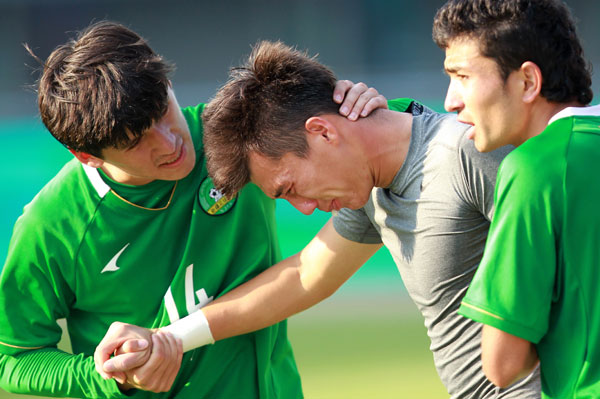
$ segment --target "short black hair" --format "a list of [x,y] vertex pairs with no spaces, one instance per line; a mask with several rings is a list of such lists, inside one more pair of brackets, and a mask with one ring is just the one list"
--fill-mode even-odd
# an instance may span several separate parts
[[569,10],[564,3],[557,0],[448,0],[436,13],[433,26],[433,38],[437,45],[443,49],[447,48],[451,41],[461,37],[474,38],[478,41],[481,54],[495,60],[505,80],[509,74],[520,67],[525,61],[533,61],[541,70],[543,79],[541,95],[549,101],[564,103],[576,101],[583,105],[589,104],[593,98],[591,75],[591,67],[584,58],[583,50],[576,32],[576,26]]

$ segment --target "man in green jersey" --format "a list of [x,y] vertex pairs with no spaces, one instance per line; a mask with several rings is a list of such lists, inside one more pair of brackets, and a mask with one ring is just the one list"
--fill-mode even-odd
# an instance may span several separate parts
[[[138,386],[135,380],[107,381],[94,371],[92,352],[113,321],[124,320],[147,327],[161,327],[186,316],[277,262],[281,258],[275,233],[274,202],[254,186],[249,186],[233,199],[223,198],[207,175],[202,143],[202,105],[180,109],[167,75],[172,69],[139,35],[119,24],[100,21],[79,34],[77,38],[55,49],[43,65],[38,98],[42,120],[51,133],[76,156],[34,198],[16,223],[0,281],[0,387],[10,392],[52,396],[97,398],[144,397],[211,398],[302,398],[301,383],[287,336],[285,321],[261,331],[220,342],[182,355],[181,343],[169,334],[158,333],[153,339],[149,364],[155,366],[152,390],[169,392],[158,394],[129,389]],[[359,108],[353,109],[353,101],[344,103],[354,120],[364,107],[386,106],[383,98],[360,84],[350,91]],[[59,318],[66,318],[74,355],[56,349],[60,336]],[[342,96],[351,83],[340,82],[336,95]],[[179,373],[173,372],[168,359],[183,364]]]
[[600,291],[598,287],[600,259],[600,185],[596,174],[600,168],[600,106],[586,106],[592,99],[590,73],[569,11],[563,3],[553,0],[449,0],[436,14],[433,31],[434,40],[446,52],[445,67],[450,79],[445,108],[458,113],[458,119],[473,126],[470,133],[478,150],[489,151],[506,144],[518,146],[503,162],[499,170],[495,198],[496,208],[482,262],[459,310],[461,314],[485,324],[482,336],[483,368],[489,379],[499,386],[506,386],[526,373],[540,361],[543,398],[600,398]]

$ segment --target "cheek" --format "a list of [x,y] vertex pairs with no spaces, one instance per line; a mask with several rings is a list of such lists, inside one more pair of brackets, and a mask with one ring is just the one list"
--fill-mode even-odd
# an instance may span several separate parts
[[189,128],[185,119],[182,115],[178,125],[180,130],[182,133],[182,135],[188,138],[191,138],[191,134]]
[[464,91],[463,99],[465,104],[465,106],[470,108],[475,109],[479,108],[482,97],[482,93],[473,88],[469,87]]

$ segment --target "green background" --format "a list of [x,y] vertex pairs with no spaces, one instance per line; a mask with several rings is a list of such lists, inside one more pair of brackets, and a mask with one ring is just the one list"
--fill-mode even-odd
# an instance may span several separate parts
[[[434,369],[428,341],[421,317],[408,297],[390,255],[384,247],[333,296],[313,308],[290,319],[290,335],[302,377],[306,398],[337,398],[341,399],[364,398],[443,398],[448,396],[438,379]],[[4,195],[0,196],[1,221],[0,226],[0,256],[5,258],[13,224],[25,205],[71,156],[45,129],[36,117],[23,119],[5,120],[0,124],[0,166],[1,180],[4,186]],[[287,256],[299,251],[329,218],[329,214],[318,212],[310,216],[303,215],[284,201],[278,201],[277,208],[279,234],[283,253]],[[21,397],[0,390],[0,399]]]

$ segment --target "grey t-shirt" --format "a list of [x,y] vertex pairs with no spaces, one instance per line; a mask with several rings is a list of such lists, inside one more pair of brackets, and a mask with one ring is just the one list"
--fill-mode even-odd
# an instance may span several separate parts
[[479,153],[465,133],[469,126],[457,122],[455,114],[439,114],[418,105],[413,108],[413,125],[408,155],[389,188],[374,188],[367,204],[359,210],[342,209],[332,220],[336,231],[344,237],[355,242],[385,244],[394,259],[409,294],[424,317],[431,344],[435,365],[442,381],[453,398],[540,398],[539,377],[535,376],[505,390],[500,390],[486,379],[481,369],[480,350],[481,325],[456,313],[481,259],[493,210],[494,185],[499,164],[512,148],[507,147],[485,154]]

